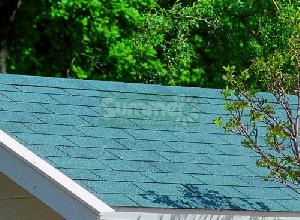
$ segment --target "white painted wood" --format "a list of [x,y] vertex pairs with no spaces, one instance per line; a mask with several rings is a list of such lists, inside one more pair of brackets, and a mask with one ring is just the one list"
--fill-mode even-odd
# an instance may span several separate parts
[[238,215],[247,216],[252,216],[273,217],[296,217],[300,220],[300,212],[285,212],[263,211],[242,211],[228,210],[224,210],[200,209],[183,209],[175,208],[177,209],[171,208],[149,208],[127,207],[121,207],[113,206],[114,210],[119,213],[148,213],[169,214],[198,214],[217,215],[238,216]]
[[103,212],[114,212],[114,210],[68,177],[53,167],[41,158],[36,155],[4,132],[0,130],[0,171],[2,172],[13,180],[18,184],[38,198],[65,218],[72,220],[99,219],[99,214]]
[[195,214],[191,213],[179,214],[180,213],[175,214],[169,213],[170,214],[162,213],[132,212],[121,212],[109,213],[105,213],[101,216],[100,220],[300,220],[300,215],[297,217],[278,217],[280,216],[274,217],[267,217],[262,215],[264,214],[258,215],[254,214],[250,215],[244,215],[236,213],[234,214],[208,214],[203,211],[203,213]]

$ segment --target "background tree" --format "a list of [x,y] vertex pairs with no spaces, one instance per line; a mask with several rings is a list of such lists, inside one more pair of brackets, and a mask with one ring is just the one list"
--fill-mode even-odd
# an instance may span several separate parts
[[228,87],[222,92],[226,100],[225,105],[230,117],[226,122],[221,119],[215,119],[216,124],[223,127],[227,131],[231,131],[243,137],[242,145],[255,151],[261,157],[257,161],[257,165],[268,168],[270,172],[264,179],[275,179],[292,188],[297,192],[300,193],[299,185],[300,181],[300,81],[300,13],[296,12],[293,16],[281,15],[286,24],[293,32],[289,40],[288,46],[284,49],[276,51],[265,58],[264,57],[256,58],[250,68],[240,72],[236,72],[234,67],[225,67],[227,74],[225,77]]
[[[225,85],[222,77],[224,73],[222,66],[229,64],[236,66],[236,71],[248,68],[255,57],[265,57],[276,50],[286,47],[286,42],[292,31],[285,24],[281,16],[281,12],[291,16],[298,11],[299,5],[298,0],[244,0],[240,1],[224,0],[171,0],[167,1],[149,0],[114,0],[110,1],[98,0],[63,0],[17,1],[3,0],[0,4],[1,24],[2,30],[9,30],[8,34],[0,35],[0,41],[5,43],[4,52],[5,61],[2,66],[2,72],[35,74],[39,75],[122,81],[131,82],[156,83],[170,85],[200,86],[221,88]],[[14,14],[13,22],[8,20]]]

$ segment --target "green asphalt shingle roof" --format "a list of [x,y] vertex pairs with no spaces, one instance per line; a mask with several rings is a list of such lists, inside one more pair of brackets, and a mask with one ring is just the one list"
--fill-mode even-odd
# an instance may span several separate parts
[[79,80],[0,74],[0,128],[21,142],[28,148],[74,180],[109,205],[114,206],[172,208],[186,208],[270,211],[300,211],[300,196],[276,182],[269,183],[262,180],[261,176],[267,173],[266,169],[255,167],[255,154],[241,147],[239,143],[240,138],[230,134],[226,134],[219,128],[212,124],[212,119],[225,113],[223,109],[223,101],[218,90],[214,89],[192,88],[96,81],[85,81]]

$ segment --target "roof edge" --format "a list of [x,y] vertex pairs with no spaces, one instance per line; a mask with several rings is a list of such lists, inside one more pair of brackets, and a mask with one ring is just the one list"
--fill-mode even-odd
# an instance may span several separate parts
[[[40,178],[39,175],[45,179],[58,190],[63,191],[67,195],[77,201],[76,202],[77,206],[80,205],[84,206],[92,212],[98,215],[104,212],[114,212],[115,210],[106,204],[91,193],[82,187],[70,178],[58,170],[43,159],[38,156],[28,149],[23,145],[0,129],[0,150],[4,153],[6,152],[2,150],[7,150],[7,157],[10,154],[20,161],[22,162],[23,166],[26,165],[30,168],[35,171],[31,180],[32,181],[27,181],[27,184],[35,185],[39,184],[38,183],[35,178]],[[21,173],[25,173],[21,170],[17,170],[17,166],[13,167],[7,168],[6,167],[5,161],[0,161],[0,169],[4,174],[9,175],[3,171],[6,168],[7,172],[13,172],[15,168],[15,171]],[[40,198],[33,192],[26,188],[20,181],[26,174],[18,179],[17,175],[15,179],[11,178],[17,183],[47,204],[47,198]],[[68,204],[64,204],[66,209],[68,206]],[[32,187],[36,189],[37,185]]]
[[150,208],[128,207],[123,207],[113,206],[114,210],[118,213],[145,213],[158,214],[163,215],[161,214],[189,215],[193,214],[193,215],[197,214],[201,215],[216,216],[224,215],[225,216],[245,216],[268,217],[288,217],[292,218],[297,217],[294,219],[299,219],[300,215],[300,212],[282,211],[255,211],[249,210],[251,211],[245,210],[222,210],[200,209],[192,209],[158,208]]

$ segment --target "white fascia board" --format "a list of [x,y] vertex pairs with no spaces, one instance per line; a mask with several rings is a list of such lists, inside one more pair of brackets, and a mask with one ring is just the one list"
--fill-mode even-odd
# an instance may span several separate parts
[[39,199],[55,211],[62,215],[66,219],[78,220],[89,219],[99,219],[100,213],[110,212],[114,212],[114,209],[109,206],[68,177],[52,166],[44,160],[29,150],[24,146],[4,132],[0,129],[0,171],[2,172]]
[[217,211],[201,209],[172,209],[150,208],[134,208],[118,207],[114,207],[116,213],[105,213],[101,215],[100,220],[300,220],[300,213],[286,212],[268,212],[246,211]]

